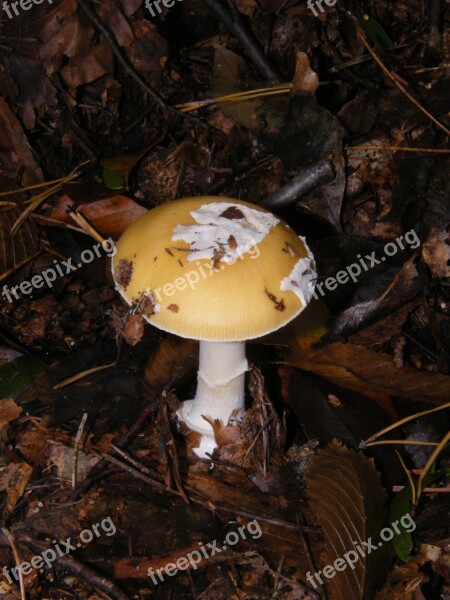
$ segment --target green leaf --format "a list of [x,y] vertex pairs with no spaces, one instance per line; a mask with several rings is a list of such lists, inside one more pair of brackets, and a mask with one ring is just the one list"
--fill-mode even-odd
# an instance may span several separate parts
[[380,23],[369,15],[364,13],[363,18],[363,23],[365,31],[375,46],[379,50],[389,50],[395,45],[385,30]]
[[[409,486],[405,486],[404,489],[397,493],[392,502],[389,511],[389,522],[393,523],[397,521],[397,526],[401,533],[395,533],[392,542],[393,547],[398,557],[404,562],[408,562],[413,546],[413,539],[411,533],[406,530],[401,524],[400,519],[410,512],[411,508],[411,490]],[[392,530],[395,531],[394,527]]]
[[0,366],[0,399],[15,398],[29,388],[33,388],[33,379],[41,372],[45,369],[44,365],[39,361],[28,356],[22,356],[13,361]]
[[105,184],[109,189],[114,190],[119,190],[124,189],[125,181],[124,176],[120,173],[116,171],[111,170],[103,166],[103,180]]

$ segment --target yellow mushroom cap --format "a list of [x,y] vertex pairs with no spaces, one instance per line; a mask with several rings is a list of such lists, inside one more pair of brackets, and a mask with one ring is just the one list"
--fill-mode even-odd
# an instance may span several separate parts
[[314,259],[304,239],[297,236],[289,226],[267,210],[247,202],[223,197],[192,197],[171,202],[158,206],[139,218],[126,229],[117,244],[117,250],[112,262],[112,269],[117,289],[128,303],[135,306],[148,322],[163,330],[188,338],[207,341],[241,341],[259,337],[278,329],[296,317],[305,307],[312,296],[316,277]]

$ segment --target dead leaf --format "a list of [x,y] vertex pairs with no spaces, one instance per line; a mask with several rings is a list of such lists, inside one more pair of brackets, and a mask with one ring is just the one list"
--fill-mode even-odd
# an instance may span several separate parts
[[0,474],[0,491],[7,491],[7,507],[9,513],[15,506],[24,493],[32,474],[32,467],[25,462],[19,463],[11,463],[6,466]]
[[445,230],[429,238],[423,246],[422,251],[422,255],[424,262],[428,265],[434,276],[444,278],[450,277],[450,237],[447,231]]
[[145,372],[145,380],[148,386],[157,393],[169,382],[172,382],[171,388],[193,376],[198,365],[198,347],[197,342],[170,335],[163,340],[147,364]]
[[319,85],[319,79],[317,73],[311,68],[309,59],[307,54],[296,49],[296,68],[293,80],[293,84],[296,89],[302,92],[309,94],[314,95]]
[[27,139],[18,120],[5,100],[0,97],[0,146],[2,153],[2,166],[3,174],[8,178],[12,180],[16,179],[20,170],[23,169],[23,174],[21,180],[22,185],[25,186],[43,182],[44,178],[42,172],[37,163],[34,157]]
[[[230,118],[237,123],[249,129],[256,129],[260,127],[260,122],[264,123],[265,128],[272,128],[276,130],[281,126],[289,101],[285,98],[269,98],[261,97],[257,99],[234,102],[218,102],[224,115]],[[214,98],[261,87],[251,76],[248,64],[242,57],[222,46],[216,46],[215,51],[213,72],[211,86],[212,94]]]
[[[132,222],[147,212],[147,209],[139,205],[130,198],[126,196],[118,194],[104,199],[95,201],[85,204],[80,204],[77,209],[94,227],[98,231],[105,236],[111,236],[116,240]],[[67,208],[75,206],[73,202],[68,196],[64,196],[59,199],[58,203],[50,214],[51,218],[64,223],[73,224],[73,220],[67,212]]]
[[[369,600],[373,597],[375,590],[387,573],[390,558],[387,544],[383,544],[368,555],[362,543],[378,538],[380,532],[386,524],[385,493],[371,461],[362,454],[348,449],[336,441],[321,451],[311,461],[307,475],[307,494],[312,509],[317,514],[324,537],[325,548],[317,557],[318,566],[323,569],[338,559],[344,560],[346,552],[353,551],[352,559],[356,554],[356,560],[352,566],[335,571],[335,575],[328,579],[324,577],[325,586],[332,600]],[[356,546],[360,546],[366,556],[361,556],[356,550]]]
[[146,75],[152,72],[161,72],[166,64],[169,54],[169,47],[166,40],[158,31],[157,27],[152,23],[144,19],[133,22],[133,28],[136,40],[131,44],[125,50],[134,68],[142,74]]
[[333,343],[320,348],[310,348],[294,350],[287,363],[321,376],[342,387],[364,393],[370,392],[380,394],[384,394],[408,398],[417,402],[425,401],[438,406],[449,401],[450,377],[443,375],[421,371],[408,366],[397,368],[394,358],[386,354],[374,352],[363,347],[346,343]]
[[2,429],[6,426],[12,421],[16,419],[23,411],[22,407],[18,406],[12,399],[5,399],[0,401],[0,429]]
[[[52,440],[49,440],[49,460],[56,468],[58,477],[67,480],[71,480],[73,470],[74,448],[68,447]],[[92,468],[99,462],[99,459],[80,450],[78,451],[77,466],[77,476],[79,480],[84,479]]]

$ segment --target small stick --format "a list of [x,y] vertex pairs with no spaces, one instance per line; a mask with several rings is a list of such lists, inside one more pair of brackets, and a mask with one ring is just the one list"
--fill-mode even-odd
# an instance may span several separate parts
[[19,576],[19,580],[21,596],[21,600],[26,600],[26,594],[24,581],[22,572],[20,568],[21,561],[15,542],[14,538],[10,531],[6,528],[2,528],[2,530],[11,547],[12,551],[18,570]]
[[225,25],[241,44],[245,52],[263,77],[269,80],[274,80],[282,82],[284,79],[272,62],[265,54],[258,41],[250,29],[246,26],[240,13],[231,2],[227,2],[228,8],[223,5],[220,0],[203,0],[215,18],[219,20]]
[[[93,587],[101,591],[109,598],[113,600],[129,600],[129,596],[124,594],[117,586],[101,575],[89,567],[78,561],[69,555],[64,555],[57,558],[58,564],[64,569],[79,577]],[[30,547],[35,552],[40,553],[47,549],[46,544],[25,535],[20,538],[20,542]]]
[[15,272],[38,256],[43,252],[44,248],[43,248],[38,251],[32,255],[26,258],[12,268],[6,271],[2,274],[0,276],[0,282],[6,279]]
[[74,489],[76,485],[77,481],[77,474],[78,456],[81,439],[84,429],[88,414],[87,412],[84,412],[79,426],[75,441],[74,447],[72,475],[72,489]]
[[332,164],[327,160],[323,160],[308,167],[302,168],[294,178],[276,192],[270,195],[263,200],[260,205],[266,208],[275,209],[293,204],[301,197],[305,195],[317,187],[331,182],[335,178],[335,173]]

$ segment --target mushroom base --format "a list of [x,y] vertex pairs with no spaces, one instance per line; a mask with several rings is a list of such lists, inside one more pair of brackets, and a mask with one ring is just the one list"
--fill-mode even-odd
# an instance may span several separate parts
[[198,384],[196,395],[193,400],[184,402],[177,413],[179,420],[185,423],[188,428],[201,434],[201,445],[193,450],[201,458],[208,458],[205,452],[212,453],[216,445],[213,428],[204,416],[213,421],[218,420],[221,426],[227,426],[230,422],[242,420],[244,412],[245,384],[245,373],[248,369],[248,365],[245,355],[245,342],[210,342],[200,341]]

